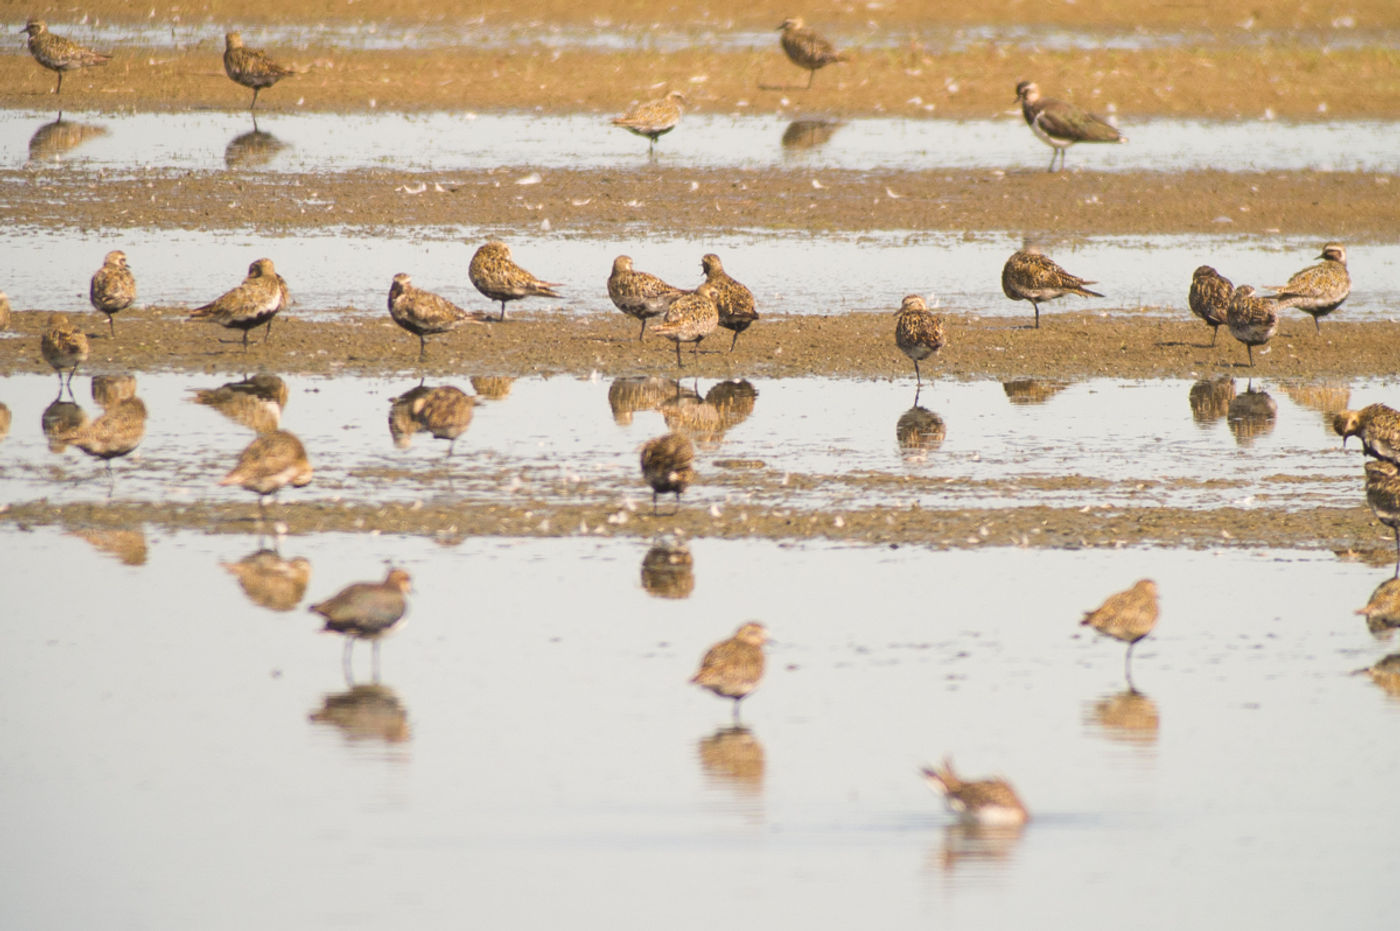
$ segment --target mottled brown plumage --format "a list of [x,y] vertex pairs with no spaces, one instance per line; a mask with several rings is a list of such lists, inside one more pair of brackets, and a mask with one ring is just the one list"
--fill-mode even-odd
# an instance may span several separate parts
[[309,611],[325,618],[324,632],[339,633],[347,637],[344,658],[346,673],[349,678],[351,654],[355,640],[368,640],[374,643],[374,663],[377,671],[379,641],[396,628],[406,612],[406,596],[410,590],[410,576],[406,571],[395,568],[389,570],[384,581],[377,583],[356,583],[348,586],[329,599],[310,606]]
[[62,391],[59,397],[49,404],[41,414],[41,427],[51,453],[62,454],[86,424],[88,419],[86,414],[80,406],[71,400],[62,400]]
[[64,73],[71,70],[106,64],[112,57],[86,47],[66,38],[49,32],[44,20],[30,19],[21,31],[28,34],[28,49],[36,61],[47,69],[56,72],[58,77],[54,93],[60,95]]
[[1400,412],[1384,404],[1370,404],[1360,410],[1340,410],[1332,420],[1334,431],[1343,438],[1343,448],[1349,436],[1358,436],[1366,455],[1400,465]]
[[684,290],[671,285],[652,274],[635,270],[631,256],[620,255],[615,258],[607,284],[608,294],[615,306],[625,314],[641,321],[638,340],[644,337],[648,320],[664,313],[676,299],[685,294]]
[[1012,300],[1027,300],[1032,303],[1035,313],[1035,328],[1039,327],[1039,303],[1059,298],[1067,294],[1074,294],[1085,297],[1104,297],[1100,293],[1090,290],[1085,286],[1096,283],[1071,274],[1031,245],[1026,245],[1023,249],[1013,254],[1005,263],[1002,274],[1002,284],[1005,295]]
[[837,50],[831,42],[805,26],[802,17],[792,17],[783,21],[777,29],[781,34],[780,41],[783,51],[792,63],[809,72],[806,88],[810,88],[816,71],[830,64],[848,61],[848,56]]
[[916,386],[921,387],[920,361],[938,352],[946,343],[942,317],[929,311],[923,297],[911,294],[904,297],[896,320],[895,341],[897,346],[914,364],[916,375]]
[[1009,783],[1000,778],[966,781],[956,775],[950,758],[945,758],[941,767],[924,767],[921,771],[927,785],[944,797],[946,806],[964,823],[983,826],[1010,826],[1023,824],[1030,818],[1027,810]]
[[1384,460],[1373,460],[1365,462],[1365,484],[1366,500],[1376,518],[1384,525],[1392,529],[1395,539],[1397,558],[1395,575],[1400,576],[1400,469],[1394,463]]
[[1016,87],[1017,98],[1021,105],[1024,119],[1036,136],[1053,149],[1049,170],[1053,172],[1057,158],[1063,169],[1065,153],[1069,146],[1080,142],[1111,143],[1124,143],[1128,141],[1115,127],[1098,117],[1076,106],[1056,99],[1042,98],[1037,83],[1022,80]]
[[297,437],[287,431],[278,429],[258,436],[242,452],[235,467],[220,481],[219,485],[236,485],[258,494],[260,507],[264,506],[268,495],[274,494],[287,485],[303,487],[311,482],[313,471],[304,448]]
[[475,253],[469,265],[469,277],[473,285],[490,300],[501,302],[501,312],[499,320],[505,321],[505,306],[508,301],[534,296],[558,298],[559,294],[553,290],[558,284],[540,280],[512,261],[510,249],[503,242],[493,241],[481,246]]
[[242,344],[246,353],[248,342],[248,331],[266,323],[269,337],[272,319],[286,306],[289,300],[285,281],[276,273],[272,259],[263,258],[255,261],[249,267],[247,275],[241,284],[209,303],[193,310],[187,319],[196,320],[210,320],[226,328],[240,330],[242,334]]
[[72,437],[72,444],[86,453],[105,462],[110,473],[112,459],[130,455],[143,439],[147,420],[147,408],[139,397],[119,397],[107,404],[103,413],[95,420],[89,422]]
[[641,567],[641,584],[650,595],[671,599],[682,599],[688,597],[695,588],[694,563],[691,552],[683,542],[658,542],[651,547],[645,555]]
[[739,335],[758,319],[754,296],[749,289],[726,273],[717,254],[709,253],[702,257],[701,266],[718,312],[718,326],[733,331],[730,352],[734,350]]
[[456,439],[466,431],[471,422],[476,399],[453,386],[447,385],[433,388],[415,397],[409,404],[413,419],[436,438],[449,440],[448,455],[452,453]]
[[649,153],[654,153],[654,146],[659,137],[671,131],[678,123],[683,113],[680,105],[686,102],[684,95],[677,91],[671,91],[665,97],[643,103],[624,114],[612,120],[613,125],[619,126],[637,135],[650,138]]
[[7,295],[2,291],[0,291],[0,332],[9,329],[12,319],[12,311],[10,302]]
[[1278,330],[1278,302],[1270,298],[1256,296],[1254,286],[1242,285],[1234,290],[1227,311],[1227,325],[1232,336],[1246,346],[1250,366],[1253,367],[1252,348],[1257,345],[1266,345]]
[[289,401],[289,390],[285,381],[274,374],[260,373],[242,381],[227,383],[215,389],[200,389],[195,391],[194,402],[212,408],[229,419],[258,433],[270,432],[280,427],[280,419]]
[[1400,578],[1392,578],[1381,583],[1373,592],[1365,607],[1357,609],[1356,613],[1365,616],[1369,631],[1379,636],[1385,634],[1400,626]]
[[1271,433],[1277,421],[1278,408],[1276,402],[1268,392],[1250,387],[1244,392],[1229,401],[1226,412],[1227,426],[1239,446],[1248,446],[1257,438]]
[[1229,404],[1236,396],[1237,389],[1234,380],[1229,376],[1218,376],[1212,379],[1202,379],[1194,382],[1188,394],[1188,399],[1195,422],[1203,426],[1211,424],[1227,414]]
[[102,266],[91,278],[89,296],[93,307],[107,316],[110,335],[114,337],[113,316],[133,303],[136,295],[136,284],[134,275],[127,264],[127,258],[124,252],[116,250],[107,253]]
[[648,441],[643,445],[640,456],[641,471],[644,479],[653,490],[653,513],[656,512],[658,495],[668,493],[675,493],[678,510],[681,493],[685,491],[695,479],[693,443],[687,436],[675,433],[668,433]]
[[1342,243],[1330,242],[1324,245],[1320,255],[1321,263],[1303,269],[1293,275],[1285,285],[1273,288],[1279,307],[1295,307],[1313,317],[1316,331],[1320,333],[1320,319],[1338,308],[1349,295],[1351,283],[1346,263],[1346,250]]
[[1194,271],[1188,295],[1188,304],[1191,312],[1212,328],[1212,341],[1211,346],[1215,346],[1219,326],[1227,324],[1227,313],[1233,291],[1232,281],[1219,274],[1213,267],[1202,265]]
[[234,563],[221,563],[222,567],[236,578],[248,599],[255,605],[279,612],[291,611],[302,600],[309,582],[311,567],[307,559],[300,557],[286,560],[273,550],[261,549]]
[[1125,669],[1131,682],[1130,663],[1133,647],[1153,630],[1158,620],[1158,591],[1155,581],[1144,579],[1134,584],[1130,589],[1113,594],[1099,608],[1085,613],[1080,626],[1089,626],[1103,634],[1129,644],[1125,656]]
[[253,96],[250,106],[250,111],[255,108],[260,90],[273,85],[282,79],[297,73],[294,69],[276,63],[264,51],[245,47],[241,35],[237,32],[230,32],[225,35],[226,46],[223,58],[226,75],[236,83],[253,90]]
[[[40,347],[43,358],[59,375],[60,393],[65,386],[71,387],[71,380],[78,367],[89,358],[90,346],[87,336],[80,330],[72,325],[66,315],[55,313],[49,315],[45,329],[41,336]],[[66,380],[63,373],[64,368],[68,370]]]
[[670,340],[675,344],[677,366],[683,365],[679,344],[686,342],[694,342],[694,353],[698,355],[698,344],[717,328],[719,316],[712,287],[705,281],[695,291],[683,295],[672,303],[659,323],[652,328],[654,334]]
[[755,622],[747,622],[739,627],[733,637],[712,646],[703,657],[699,669],[689,681],[720,696],[732,699],[734,717],[738,718],[740,702],[756,688],[763,676],[765,660],[762,647],[769,637],[763,625]]
[[481,314],[467,311],[436,294],[413,286],[409,274],[399,273],[394,276],[388,296],[388,310],[393,321],[402,328],[420,339],[420,361],[426,357],[426,335],[448,332],[466,323],[481,324],[486,317]]

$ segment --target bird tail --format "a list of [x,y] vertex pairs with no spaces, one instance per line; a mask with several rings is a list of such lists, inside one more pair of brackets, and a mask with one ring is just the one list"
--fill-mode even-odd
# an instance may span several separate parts
[[214,315],[214,305],[210,303],[194,309],[190,312],[187,318],[191,320],[212,318]]
[[[1074,293],[1080,296],[1091,297],[1104,297],[1105,295],[1087,288],[1081,285],[1074,290]],[[1084,282],[1084,284],[1092,284],[1097,282]]]

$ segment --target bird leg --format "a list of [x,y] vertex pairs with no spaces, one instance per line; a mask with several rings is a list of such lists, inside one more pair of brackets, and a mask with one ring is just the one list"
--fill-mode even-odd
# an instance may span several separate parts
[[1252,346],[1246,343],[1250,367],[1252,368],[1254,365],[1252,358]]
[[256,103],[260,89],[259,87],[253,87],[254,92],[251,104],[250,105],[250,111],[254,110],[256,106]]
[[505,318],[506,306],[506,301],[502,299],[501,304],[501,313],[499,319],[500,322],[503,322]]
[[641,329],[639,333],[638,341],[642,341],[644,337],[645,331],[647,326],[648,318],[643,317],[641,321]]
[[1219,328],[1217,324],[1217,326],[1212,327],[1212,340],[1211,347],[1215,346],[1218,336],[1218,332]]
[[419,335],[420,341],[420,348],[419,363],[425,361],[426,357],[426,344],[424,335],[420,333]]
[[679,341],[678,339],[675,343],[675,347],[676,359],[678,367],[683,367],[683,365],[680,348]]
[[734,332],[730,350],[731,354],[733,352],[736,344],[739,333],[736,329]]
[[264,343],[270,342],[270,336],[271,326],[274,318],[269,316],[266,326],[265,331]]
[[[913,360],[916,373],[916,389],[921,387],[921,377],[919,364],[918,360]],[[918,392],[916,391],[916,397]]]
[[1032,299],[1033,309],[1034,307],[1035,318],[1034,327],[1038,329],[1039,327],[1039,319],[1038,302]]
[[109,338],[114,338],[115,334],[114,329],[114,316],[108,313],[107,317],[109,325]]

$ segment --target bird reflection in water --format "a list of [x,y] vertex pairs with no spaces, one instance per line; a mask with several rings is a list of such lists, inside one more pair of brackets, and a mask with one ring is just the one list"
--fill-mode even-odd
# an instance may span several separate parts
[[939,415],[917,405],[900,414],[896,427],[896,439],[906,461],[915,462],[926,461],[929,453],[938,449],[946,437],[946,424]]
[[971,866],[984,867],[1000,867],[1010,861],[1024,832],[1024,824],[984,825],[959,821],[945,827],[942,836],[942,843],[931,850],[928,857],[929,868],[950,873],[957,869]]
[[1371,666],[1357,671],[1357,674],[1364,674],[1370,677],[1375,684],[1393,698],[1400,699],[1400,652],[1386,656]]
[[1158,739],[1160,724],[1159,710],[1155,702],[1145,694],[1130,688],[1118,693],[1106,695],[1097,700],[1086,703],[1084,719],[1085,723],[1102,729],[1107,738],[1135,745],[1154,745]]
[[1251,445],[1256,438],[1268,435],[1274,428],[1277,417],[1277,404],[1267,392],[1249,387],[1244,393],[1239,395],[1229,402],[1227,412],[1227,423],[1238,445],[1243,447]]
[[97,376],[92,379],[92,396],[103,408],[103,413],[95,420],[87,422],[71,435],[69,442],[83,452],[104,462],[108,479],[112,478],[111,461],[116,458],[125,457],[135,450],[144,437],[148,411],[144,403],[136,394],[136,379],[129,375]]
[[790,122],[785,128],[781,138],[782,149],[790,151],[812,149],[825,145],[839,128],[843,125],[842,121],[831,119],[798,119]]
[[139,526],[134,530],[100,529],[93,528],[69,531],[68,534],[84,541],[100,552],[114,557],[127,566],[140,566],[146,564],[148,553],[147,542],[144,528]]
[[391,438],[397,448],[409,448],[413,434],[419,431],[426,431],[436,438],[449,440],[447,455],[451,455],[456,441],[470,426],[477,398],[449,385],[430,388],[419,385],[392,399],[388,421]]
[[270,432],[279,429],[281,418],[289,400],[289,390],[284,380],[274,374],[260,373],[240,381],[227,383],[217,388],[195,390],[194,403],[211,408],[230,420],[259,434]]
[[47,405],[41,416],[41,427],[50,451],[57,454],[63,453],[87,423],[87,414],[75,401],[65,401],[60,398]]
[[411,730],[406,709],[394,691],[379,683],[351,685],[348,691],[324,695],[321,708],[308,715],[312,722],[334,726],[341,731],[343,737],[350,742],[369,741],[381,741],[385,743],[403,743],[411,738]]
[[483,376],[471,376],[470,382],[476,395],[485,400],[497,401],[505,399],[509,394],[516,377],[502,376]]
[[1348,408],[1350,400],[1350,389],[1345,383],[1324,382],[1304,385],[1285,385],[1283,389],[1289,398],[1296,404],[1316,411],[1321,415],[1325,429],[1329,434],[1332,432],[1334,419],[1338,413]]
[[1389,639],[1396,628],[1400,628],[1400,579],[1392,578],[1381,583],[1372,594],[1366,606],[1355,611],[1365,617],[1368,629],[1377,639]]
[[66,154],[89,140],[106,135],[109,131],[103,126],[80,123],[62,119],[61,112],[57,119],[38,128],[29,140],[28,152],[30,161],[58,161]]
[[1043,404],[1068,386],[1066,382],[1027,378],[1004,381],[1001,385],[1009,402],[1015,405]]
[[651,595],[662,598],[675,599],[684,599],[693,592],[695,585],[693,557],[687,546],[680,540],[663,540],[656,543],[647,551],[641,565],[641,582],[644,589]]
[[697,755],[706,780],[733,790],[740,795],[749,797],[758,796],[763,792],[766,762],[763,745],[748,727],[739,724],[720,728],[697,742]]
[[720,382],[710,388],[705,394],[705,402],[714,407],[718,411],[722,430],[727,432],[746,420],[754,411],[758,394],[757,389],[747,380],[739,379]]
[[752,384],[745,380],[731,380],[716,384],[701,398],[698,393],[681,390],[661,404],[660,411],[669,429],[677,433],[684,433],[703,448],[715,448],[722,442],[725,434],[750,416],[754,409],[758,393]]
[[288,612],[297,606],[304,596],[310,579],[311,567],[309,561],[301,556],[286,560],[275,550],[260,548],[237,562],[221,563],[222,567],[235,577],[248,600],[257,606],[278,612]]
[[281,152],[290,146],[272,134],[259,129],[254,118],[254,128],[235,137],[227,144],[225,152],[226,167],[231,170],[247,170],[265,167]]
[[609,387],[608,399],[615,423],[621,426],[631,425],[634,413],[648,411],[659,411],[665,401],[687,397],[698,399],[698,393],[683,387],[677,380],[653,376],[626,376],[614,380]]
[[1197,380],[1190,388],[1188,398],[1194,421],[1201,426],[1209,426],[1228,414],[1230,404],[1236,397],[1236,387],[1234,379],[1229,376],[1222,375],[1215,378]]
[[0,442],[8,436],[11,428],[12,418],[12,413],[6,404],[0,403]]

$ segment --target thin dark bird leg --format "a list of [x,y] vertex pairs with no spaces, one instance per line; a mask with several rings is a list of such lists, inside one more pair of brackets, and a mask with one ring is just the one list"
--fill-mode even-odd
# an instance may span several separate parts
[[62,71],[57,72],[58,77],[55,94],[61,95],[61,90],[63,78],[64,75]]
[[272,323],[274,318],[270,317],[267,322],[265,332],[264,343],[270,342],[270,334]]
[[733,700],[732,713],[732,720],[736,726],[740,720],[740,710],[742,698],[737,698]]
[[500,322],[503,322],[505,318],[506,306],[506,301],[502,299],[501,304],[501,313],[499,319]]
[[683,365],[679,343],[679,339],[675,343],[675,347],[676,359],[678,367],[683,367]]
[[735,330],[731,344],[730,352],[733,352],[737,343],[737,339],[740,331]]
[[638,342],[643,340],[648,320],[644,317],[641,321],[641,328],[639,333]]
[[115,334],[114,329],[114,316],[108,313],[107,317],[109,325],[109,338],[114,338]]
[[1315,325],[1315,329],[1316,333],[1320,335],[1320,327],[1319,316],[1315,315],[1313,317]]
[[1039,327],[1039,317],[1038,302],[1032,299],[1033,308],[1035,313],[1034,327],[1038,329]]
[[658,516],[658,493],[654,488],[653,493],[653,516]]
[[242,332],[242,343],[243,351],[246,353],[248,345],[248,330],[244,329]]
[[1246,343],[1250,367],[1252,368],[1254,365],[1252,358],[1252,346]]
[[815,69],[811,69],[813,70],[809,70],[809,78],[805,89],[810,89],[815,75]]
[[256,103],[260,89],[259,87],[253,87],[254,92],[251,104],[250,105],[250,111],[254,110],[256,106]]
[[919,364],[918,360],[914,360],[914,365],[916,372],[916,388],[921,387],[921,377]]
[[422,362],[426,359],[426,344],[424,335],[420,333],[419,335],[420,341],[420,350],[419,361]]
[[1217,326],[1212,327],[1212,338],[1211,347],[1214,347],[1216,345],[1216,341],[1218,337],[1218,332],[1219,328],[1217,324]]

